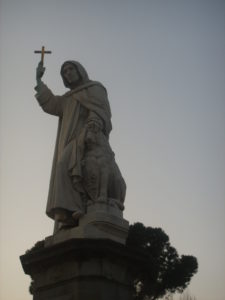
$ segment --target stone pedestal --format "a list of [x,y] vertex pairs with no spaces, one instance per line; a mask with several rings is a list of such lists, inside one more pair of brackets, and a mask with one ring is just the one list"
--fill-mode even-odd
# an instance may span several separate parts
[[89,239],[87,238],[102,239],[109,239],[125,245],[128,233],[129,227],[129,222],[123,218],[122,211],[116,207],[110,206],[105,203],[95,203],[95,205],[89,205],[86,214],[82,216],[79,220],[79,226],[68,229],[68,228],[60,230],[53,235],[46,238],[45,241],[45,246],[51,246],[55,244],[60,243],[67,240],[75,238],[82,238]]
[[140,254],[133,252],[123,245],[114,241],[107,239],[83,239],[72,239],[49,246],[48,247],[42,242],[24,255],[20,257],[23,268],[25,273],[30,275],[33,281],[32,284],[33,300],[132,300],[134,291],[133,288],[133,282],[135,275],[139,269],[145,268],[145,259]]
[[124,219],[119,218],[116,216],[104,214],[106,213],[99,211],[97,212],[93,212],[86,214],[80,219],[78,227],[74,227],[70,229],[62,229],[53,235],[46,238],[45,241],[45,246],[50,246],[71,239],[76,238],[80,238],[109,239],[117,242],[123,244],[125,244],[128,233],[129,225],[128,221]]

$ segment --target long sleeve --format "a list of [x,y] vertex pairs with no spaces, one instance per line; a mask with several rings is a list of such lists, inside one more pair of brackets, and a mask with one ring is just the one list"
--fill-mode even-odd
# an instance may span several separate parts
[[37,92],[35,96],[40,105],[45,112],[50,114],[53,115],[61,117],[63,113],[63,97],[61,96],[55,96],[47,86],[42,81],[38,86],[34,87]]

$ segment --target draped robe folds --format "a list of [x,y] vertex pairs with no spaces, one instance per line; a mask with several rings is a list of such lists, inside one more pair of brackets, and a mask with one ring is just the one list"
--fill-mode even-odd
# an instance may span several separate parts
[[[45,84],[41,83],[37,91],[36,97],[43,110],[48,113],[59,117],[58,128],[52,169],[49,190],[46,212],[48,216],[54,219],[54,215],[57,209],[63,209],[71,214],[76,211],[84,211],[84,205],[82,201],[82,187],[79,183],[82,177],[81,162],[83,147],[82,135],[84,135],[84,128],[88,120],[94,117],[100,118],[103,122],[103,132],[107,138],[112,128],[111,121],[111,113],[106,90],[100,83],[93,81],[89,81],[70,91],[62,96],[55,96]],[[64,169],[64,176],[59,175],[59,168]]]

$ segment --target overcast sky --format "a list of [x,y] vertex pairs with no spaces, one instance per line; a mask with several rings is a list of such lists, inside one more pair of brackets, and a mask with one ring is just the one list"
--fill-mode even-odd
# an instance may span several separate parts
[[19,257],[37,241],[53,233],[53,222],[45,214],[45,210],[57,125],[57,118],[44,113],[34,99],[35,69],[41,56],[32,53],[43,45],[53,53],[45,57],[46,74],[43,79],[55,94],[62,94],[66,91],[59,74],[62,62],[69,59],[80,61],[88,71],[90,78],[102,82],[107,88],[112,111],[113,130],[111,134],[110,143],[116,155],[116,160],[127,183],[127,193],[124,216],[131,223],[139,221],[147,226],[160,227],[169,235],[171,243],[181,254],[195,255],[198,259],[200,269],[191,282],[189,292],[199,300],[225,300],[225,200],[225,1],[220,0],[75,0],[0,0],[0,183],[0,300],[32,300],[27,290],[31,279],[23,273]]

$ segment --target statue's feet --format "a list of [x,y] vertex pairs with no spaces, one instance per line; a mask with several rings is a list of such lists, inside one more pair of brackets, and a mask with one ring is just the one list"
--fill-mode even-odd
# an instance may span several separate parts
[[62,209],[58,209],[55,211],[54,218],[56,222],[58,222],[60,229],[64,229],[68,227],[71,227],[78,226],[78,220],[82,213],[81,211],[77,211],[72,214],[72,217],[70,212],[69,214],[66,210]]
[[79,220],[80,217],[84,215],[84,213],[82,211],[78,210],[74,212],[73,211],[72,216],[74,220]]
[[67,224],[61,223],[57,231],[58,232],[64,230],[68,230],[78,226],[78,222],[75,223],[75,222],[72,224]]
[[55,213],[54,217],[55,221],[59,222],[63,222],[61,223],[65,222],[65,221],[67,217],[66,213],[63,211],[59,211]]

